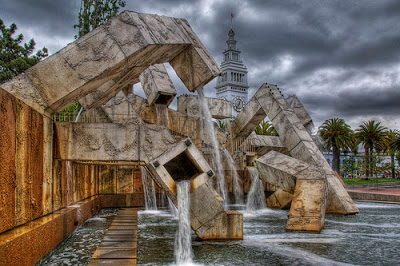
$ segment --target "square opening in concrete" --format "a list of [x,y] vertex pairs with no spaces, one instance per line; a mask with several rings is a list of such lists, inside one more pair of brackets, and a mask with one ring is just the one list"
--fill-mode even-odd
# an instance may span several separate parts
[[159,94],[155,102],[155,104],[159,104],[168,105],[172,102],[175,95],[161,94]]
[[184,151],[165,164],[164,165],[164,166],[172,178],[177,182],[184,180],[189,180],[197,176],[202,173],[201,169],[197,164],[194,159],[190,154],[188,151]]

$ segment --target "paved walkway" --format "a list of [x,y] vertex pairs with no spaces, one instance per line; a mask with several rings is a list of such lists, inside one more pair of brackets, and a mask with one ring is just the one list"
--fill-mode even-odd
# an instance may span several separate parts
[[113,265],[136,265],[137,261],[137,219],[138,215],[137,213],[138,209],[132,208],[121,208],[118,212],[111,225],[102,240],[88,265],[102,265],[106,264]]
[[[400,187],[380,187],[379,185],[378,189],[377,187],[373,187],[355,188],[349,188],[348,190],[354,191],[367,192],[374,193],[387,194],[400,195]],[[382,184],[378,184],[380,185]]]

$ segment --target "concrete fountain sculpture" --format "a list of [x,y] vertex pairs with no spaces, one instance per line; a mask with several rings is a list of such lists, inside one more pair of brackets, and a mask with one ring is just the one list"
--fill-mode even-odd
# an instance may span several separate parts
[[[146,167],[156,182],[176,204],[176,182],[189,179],[191,186],[190,205],[191,226],[200,239],[228,240],[243,239],[243,215],[239,212],[225,210],[207,181],[215,174],[201,153],[203,144],[210,144],[210,139],[203,139],[203,126],[199,112],[194,113],[192,96],[181,96],[177,111],[167,108],[176,95],[176,91],[162,63],[169,62],[189,91],[193,92],[220,74],[218,66],[185,20],[126,11],[112,19],[6,83],[0,85],[1,112],[0,127],[1,134],[0,157],[2,164],[0,168],[0,263],[33,264],[60,242],[80,224],[101,207],[116,207],[137,206],[133,177],[139,166]],[[280,140],[293,158],[284,157],[270,153],[256,161],[262,178],[266,178],[268,172],[280,176],[291,184],[288,191],[294,193],[289,230],[319,231],[323,225],[324,205],[327,192],[326,210],[349,214],[358,211],[316,149],[304,128],[288,107],[274,86],[264,84],[231,126],[232,138],[249,136],[259,122],[267,115],[279,132]],[[55,122],[53,115],[78,100],[85,109],[75,122]],[[302,209],[299,216],[295,211],[298,202],[307,200],[310,194],[306,186],[314,182],[321,204],[315,208]],[[231,117],[230,106],[226,100],[208,99],[208,105],[215,107],[211,114],[218,118]],[[132,95],[131,86],[141,81],[147,99]],[[219,143],[229,146],[230,142],[226,131],[217,131]],[[165,106],[164,118],[158,119],[156,105]],[[275,161],[280,158],[289,164],[284,170]],[[43,241],[43,236],[59,232],[49,242]],[[84,200],[82,204],[71,211],[65,207]],[[21,248],[27,240],[36,252]],[[317,230],[302,224],[318,222]],[[322,176],[307,175],[303,178],[304,173],[322,172]],[[307,219],[309,213],[317,213],[317,219]],[[111,175],[104,174],[109,167],[115,167]],[[293,170],[293,165],[299,165],[303,172]],[[292,106],[296,110],[298,106],[294,98]]]

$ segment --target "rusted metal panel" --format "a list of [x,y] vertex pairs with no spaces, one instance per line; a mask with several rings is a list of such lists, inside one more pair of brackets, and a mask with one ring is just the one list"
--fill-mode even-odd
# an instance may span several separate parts
[[1,89],[0,90],[0,165],[0,233],[12,228],[15,226],[15,204],[16,170],[15,160],[16,152],[16,99],[10,94]]
[[53,164],[53,179],[52,186],[53,190],[52,197],[53,203],[52,201],[53,211],[55,211],[61,208],[62,204],[62,162],[54,159]]
[[99,182],[99,194],[115,194],[116,192],[116,167],[111,165],[100,165]]
[[30,156],[31,140],[31,117],[32,109],[18,100],[17,104],[16,127],[16,224],[17,226],[25,223],[31,220],[31,203],[30,198],[31,188],[30,165]]
[[137,193],[142,194],[144,193],[142,177],[141,169],[140,167],[136,167],[134,170],[134,175],[133,180],[134,178],[133,185],[133,193]]
[[43,174],[44,136],[44,128],[43,115],[33,110],[32,109],[31,118],[31,147],[29,159],[30,159],[30,174],[32,183],[31,190],[31,210],[32,212],[31,219],[35,219],[41,217],[43,214]]
[[133,193],[133,166],[118,166],[117,177],[117,194],[120,194]]
[[53,199],[53,192],[52,188],[53,178],[52,176],[53,172],[53,130],[53,120],[47,117],[43,117],[44,125],[43,130],[44,128],[44,136],[43,141],[44,139],[43,156],[43,215],[45,215],[52,212],[53,206],[52,207]]

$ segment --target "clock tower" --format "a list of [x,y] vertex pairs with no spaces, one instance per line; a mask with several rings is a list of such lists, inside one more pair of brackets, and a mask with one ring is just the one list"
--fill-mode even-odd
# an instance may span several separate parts
[[232,113],[235,117],[242,109],[247,102],[248,98],[248,83],[247,76],[248,72],[246,67],[243,63],[240,57],[241,51],[237,49],[236,45],[235,34],[231,28],[228,34],[227,47],[223,53],[223,60],[220,66],[221,71],[221,75],[217,78],[216,89],[216,98],[223,98],[232,102],[233,108]]

